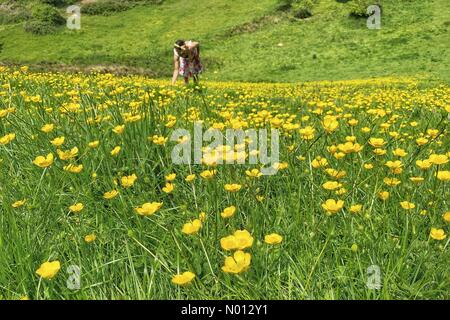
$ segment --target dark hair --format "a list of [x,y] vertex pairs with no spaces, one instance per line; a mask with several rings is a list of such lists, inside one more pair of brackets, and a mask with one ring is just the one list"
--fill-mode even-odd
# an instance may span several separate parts
[[185,41],[183,40],[177,40],[175,43],[176,45],[181,46],[185,45]]

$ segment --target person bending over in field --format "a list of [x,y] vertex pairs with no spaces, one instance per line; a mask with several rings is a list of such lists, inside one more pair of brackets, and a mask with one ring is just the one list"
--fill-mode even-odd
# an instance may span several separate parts
[[175,84],[179,75],[184,77],[185,84],[189,84],[189,80],[191,76],[196,84],[198,81],[198,75],[203,71],[203,67],[201,63],[200,56],[200,48],[198,42],[191,41],[177,40],[174,45],[174,71],[173,73],[172,84]]

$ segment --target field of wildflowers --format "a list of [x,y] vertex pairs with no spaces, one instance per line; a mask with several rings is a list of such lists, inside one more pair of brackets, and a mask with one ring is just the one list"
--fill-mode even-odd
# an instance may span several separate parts
[[[449,298],[450,290],[448,235],[450,216],[450,183],[449,86],[423,83],[415,79],[381,79],[290,84],[205,82],[195,87],[170,87],[167,82],[136,76],[119,77],[107,74],[30,73],[26,67],[14,69],[2,67],[0,74],[0,295],[4,299],[379,299]],[[199,121],[206,129],[277,129],[279,133],[279,162],[271,164],[278,173],[264,176],[258,164],[219,164],[218,158],[248,159],[248,140],[231,148],[225,145],[213,150],[204,146],[201,164],[173,164],[171,152],[176,144],[190,143],[189,135],[171,142],[172,131],[181,128],[190,131]]]

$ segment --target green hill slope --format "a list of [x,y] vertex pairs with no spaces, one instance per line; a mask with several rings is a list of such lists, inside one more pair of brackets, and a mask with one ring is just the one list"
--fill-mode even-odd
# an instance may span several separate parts
[[450,18],[450,2],[446,0],[383,0],[382,30],[368,30],[365,19],[350,18],[348,12],[349,3],[339,3],[333,0],[317,0],[312,10],[313,16],[307,19],[296,20],[276,10],[277,0],[168,0],[160,5],[140,6],[108,16],[92,16],[82,15],[81,30],[73,31],[63,28],[55,34],[39,36],[24,32],[22,24],[0,25],[0,61],[27,64],[60,63],[79,66],[100,65],[121,65],[145,69],[151,76],[164,77],[171,75],[171,45],[177,38],[192,38],[202,42],[202,53],[207,69],[205,77],[217,80],[278,81],[363,78],[393,75],[409,75],[438,78],[449,81],[450,55],[448,50]]

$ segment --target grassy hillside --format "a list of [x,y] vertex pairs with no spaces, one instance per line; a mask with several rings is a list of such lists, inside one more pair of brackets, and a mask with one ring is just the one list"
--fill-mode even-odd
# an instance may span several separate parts
[[123,65],[145,69],[151,76],[166,77],[171,74],[171,43],[178,38],[191,38],[199,40],[202,44],[204,61],[207,66],[206,78],[217,80],[280,81],[331,79],[346,79],[393,75],[417,75],[421,77],[439,78],[449,81],[450,55],[448,51],[450,18],[450,3],[446,0],[419,0],[383,1],[382,30],[370,30],[366,28],[366,19],[349,18],[348,3],[340,3],[330,0],[317,0],[312,9],[313,17],[302,20],[295,20],[276,10],[278,0],[266,0],[226,1],[222,0],[168,0],[160,5],[138,6],[132,9],[108,16],[92,16],[82,15],[82,28],[79,32],[62,28],[55,34],[39,36],[24,32],[22,23],[0,26],[0,61],[31,64],[54,63],[80,66],[101,65]]

